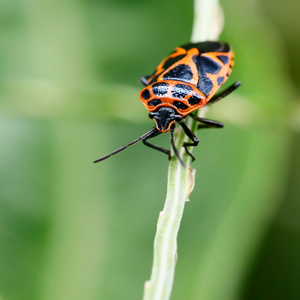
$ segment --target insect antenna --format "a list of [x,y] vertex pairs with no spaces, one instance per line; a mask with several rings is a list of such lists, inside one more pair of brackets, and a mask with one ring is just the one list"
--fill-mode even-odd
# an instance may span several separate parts
[[156,127],[153,127],[152,129],[144,134],[140,137],[132,141],[126,145],[121,147],[109,154],[100,158],[99,158],[92,162],[94,163],[97,163],[102,161],[124,150],[128,147],[134,144],[150,135],[156,131],[157,131]]
[[171,145],[174,152],[176,156],[182,165],[184,168],[185,166],[185,164],[180,157],[177,149],[175,146],[173,134],[175,128],[174,124],[170,129],[171,137]]

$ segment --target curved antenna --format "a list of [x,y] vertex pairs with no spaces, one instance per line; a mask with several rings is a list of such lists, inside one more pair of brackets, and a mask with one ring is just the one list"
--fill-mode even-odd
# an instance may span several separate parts
[[180,157],[178,151],[176,147],[175,148],[173,133],[175,128],[175,124],[170,128],[171,138],[171,145],[174,152],[176,156],[184,168],[186,166],[185,164]]
[[157,131],[156,127],[153,127],[151,130],[144,134],[140,137],[138,138],[126,145],[121,147],[109,154],[100,158],[99,158],[92,162],[94,163],[97,163],[102,161],[124,150],[128,147],[134,144],[150,135],[154,132]]

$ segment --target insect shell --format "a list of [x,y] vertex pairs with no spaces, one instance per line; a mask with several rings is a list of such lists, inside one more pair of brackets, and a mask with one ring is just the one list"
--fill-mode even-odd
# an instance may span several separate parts
[[207,42],[185,44],[176,48],[172,53],[161,62],[151,76],[142,76],[141,81],[146,87],[140,92],[140,99],[149,112],[149,116],[155,121],[155,127],[137,139],[107,155],[98,159],[93,162],[99,162],[125,149],[129,146],[141,140],[148,146],[165,153],[171,155],[169,150],[150,144],[147,140],[161,133],[171,131],[171,145],[178,159],[182,162],[174,145],[173,138],[173,133],[176,123],[179,123],[192,141],[184,146],[187,153],[193,157],[188,151],[186,146],[197,146],[198,140],[182,121],[187,115],[198,121],[204,123],[208,126],[223,127],[222,123],[215,121],[199,118],[191,113],[208,103],[209,101],[215,102],[221,99],[238,87],[241,83],[237,82],[219,95],[215,95],[221,86],[228,78],[231,72],[234,61],[234,55],[228,43],[207,41]]
[[183,117],[205,105],[227,79],[231,72],[233,64],[233,54],[228,44],[219,42],[204,42],[195,44],[190,43],[176,48],[174,52],[161,62],[151,77],[147,81],[147,87],[142,90],[140,96],[141,100],[149,112],[157,112],[152,115],[156,124],[156,128],[161,132],[165,132],[169,131],[172,124],[176,121],[169,118],[169,122],[162,124],[158,112],[163,108],[170,108],[177,114]]

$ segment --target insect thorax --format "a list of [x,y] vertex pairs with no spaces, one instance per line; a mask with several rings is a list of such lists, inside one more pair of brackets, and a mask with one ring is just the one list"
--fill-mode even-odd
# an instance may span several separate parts
[[155,111],[161,107],[169,107],[174,109],[182,116],[184,116],[204,105],[206,103],[206,99],[204,95],[194,86],[188,83],[180,81],[172,80],[166,80],[162,81],[156,82],[144,88],[141,92],[140,96],[141,100],[150,112]]

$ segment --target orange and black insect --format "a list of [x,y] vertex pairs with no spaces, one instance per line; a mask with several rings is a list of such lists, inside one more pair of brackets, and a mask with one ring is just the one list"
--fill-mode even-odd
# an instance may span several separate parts
[[161,62],[151,76],[142,76],[141,81],[146,87],[140,92],[140,99],[149,112],[149,117],[153,119],[155,123],[155,127],[137,139],[107,155],[94,161],[95,163],[104,160],[141,140],[146,145],[167,154],[170,158],[171,151],[149,143],[147,140],[163,133],[170,131],[171,135],[171,145],[174,152],[183,165],[183,163],[174,144],[173,135],[176,124],[180,123],[186,135],[190,138],[192,142],[183,144],[187,154],[194,158],[187,148],[189,146],[197,146],[199,141],[192,131],[188,128],[184,121],[187,116],[191,117],[202,124],[198,127],[223,127],[224,125],[220,122],[198,117],[192,113],[208,103],[215,103],[223,98],[240,86],[240,82],[236,82],[221,93],[215,94],[231,73],[234,61],[234,55],[228,43],[207,41],[199,43],[191,43],[178,47],[166,58]]

